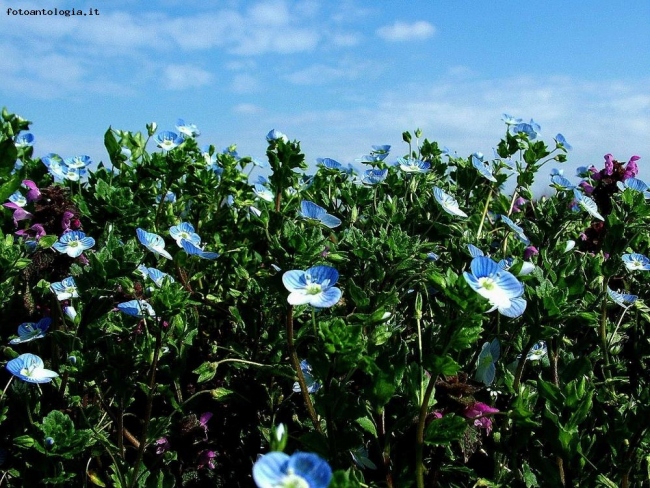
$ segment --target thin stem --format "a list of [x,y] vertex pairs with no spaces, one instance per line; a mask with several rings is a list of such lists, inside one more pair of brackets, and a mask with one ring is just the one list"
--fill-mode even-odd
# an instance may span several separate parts
[[417,488],[424,488],[424,470],[423,459],[424,437],[424,430],[430,399],[436,384],[436,378],[431,377],[423,398],[420,408],[416,437],[416,476]]
[[603,280],[603,298],[601,310],[601,318],[600,325],[599,329],[603,355],[605,361],[605,365],[604,372],[607,379],[611,378],[610,365],[608,350],[607,331],[607,296],[606,289],[608,280]]
[[487,198],[485,204],[481,218],[480,224],[477,233],[477,239],[480,239],[481,233],[489,207],[493,193],[493,188],[491,187]]
[[293,316],[293,307],[289,305],[287,316],[286,326],[288,347],[291,360],[297,376],[303,398],[313,424],[318,433],[322,434],[322,430],[318,421],[317,415],[313,406],[302,370],[300,366],[300,362],[298,358],[294,343]]
[[0,402],[4,397],[5,393],[9,387],[14,378],[14,377],[12,374],[11,376],[5,387],[0,395]]

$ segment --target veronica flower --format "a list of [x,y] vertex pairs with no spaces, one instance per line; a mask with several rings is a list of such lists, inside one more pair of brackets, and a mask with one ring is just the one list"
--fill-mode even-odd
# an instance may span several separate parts
[[632,271],[637,270],[650,270],[650,259],[644,255],[637,253],[633,253],[629,254],[623,254],[622,259],[627,269]]
[[568,179],[561,175],[553,175],[551,178],[551,182],[556,189],[561,190],[571,190],[577,187],[571,183]]
[[329,158],[318,158],[317,160],[318,164],[327,169],[336,170],[342,170],[343,165],[339,162],[333,159]]
[[26,206],[28,202],[26,197],[22,195],[23,194],[18,191],[17,191],[8,197],[9,202],[13,203],[17,206],[22,208],[22,207]]
[[[517,276],[522,276],[529,275],[535,269],[535,265],[529,262],[522,262],[522,266]],[[497,263],[502,269],[508,271],[512,266],[514,262],[514,257],[508,257],[501,260]]]
[[[311,367],[306,360],[301,360],[300,367],[304,378],[308,393],[314,393],[321,388],[321,383],[315,380],[311,372],[312,368]],[[296,381],[293,386],[293,391],[297,393],[301,392],[301,388],[300,383]]]
[[6,365],[6,369],[12,374],[22,380],[31,383],[47,383],[52,381],[52,379],[59,376],[57,373],[44,368],[44,364],[41,358],[35,355],[28,353],[20,355],[16,358],[9,361]]
[[288,137],[284,134],[282,132],[275,130],[277,129],[273,129],[267,133],[266,138],[268,142],[270,142],[280,140],[285,143],[289,142],[288,141]]
[[78,291],[74,280],[72,277],[68,277],[59,282],[53,283],[50,285],[51,291],[55,293],[58,301],[66,300],[79,297]]
[[444,211],[452,215],[463,217],[468,217],[466,213],[460,209],[458,203],[455,198],[448,194],[438,187],[434,187],[433,192],[435,200],[440,204]]
[[467,244],[467,248],[471,256],[474,257],[485,256],[485,254],[483,251],[472,244]]
[[497,180],[493,174],[494,169],[493,164],[489,161],[484,161],[484,157],[482,153],[474,153],[471,157],[471,161],[474,168],[485,178],[492,182],[496,182]]
[[284,453],[275,451],[259,457],[255,463],[252,470],[253,478],[258,488],[328,488],[332,478],[332,471],[328,463],[316,454],[297,452],[290,456]]
[[634,177],[630,177],[623,181],[619,181],[616,183],[618,188],[622,191],[625,191],[626,189],[630,189],[634,191],[641,192],[643,193],[646,199],[650,198],[650,187],[643,181]]
[[200,132],[195,124],[191,124],[187,123],[187,125],[183,119],[178,119],[176,125],[176,129],[182,134],[189,137],[196,137],[200,135]]
[[92,248],[95,244],[95,240],[91,237],[86,237],[85,233],[81,231],[69,231],[62,235],[56,243],[52,247],[61,253],[65,253],[72,258],[77,258],[86,250]]
[[504,113],[502,119],[506,124],[507,125],[516,125],[524,121],[520,118],[516,118],[508,114]]
[[530,361],[540,360],[542,358],[547,355],[547,346],[545,341],[538,341],[530,350],[527,354],[526,359]]
[[163,131],[156,135],[154,139],[159,147],[165,151],[168,151],[180,145],[184,140],[182,136],[175,133],[171,131]]
[[502,315],[513,318],[522,315],[526,307],[526,300],[520,297],[524,294],[524,287],[511,273],[501,268],[498,264],[488,257],[478,256],[473,259],[470,266],[471,273],[464,272],[463,276],[471,288],[489,301],[493,308],[488,311],[498,310]]
[[365,171],[364,176],[362,180],[362,183],[370,185],[375,185],[380,183],[385,180],[388,174],[388,169],[370,169]]
[[522,133],[526,134],[530,140],[536,139],[539,134],[540,128],[539,124],[535,123],[533,119],[531,119],[530,123],[519,123],[513,126],[512,129],[515,134]]
[[517,236],[524,244],[529,245],[530,241],[526,236],[523,231],[524,230],[505,215],[500,215],[501,220],[508,225],[508,226]]
[[399,165],[401,170],[408,173],[425,173],[430,167],[430,163],[422,161],[417,159],[411,158],[398,158],[397,162]]
[[66,158],[64,161],[65,165],[69,168],[76,169],[80,169],[85,168],[92,163],[91,158],[86,155],[73,156],[75,157]]
[[292,305],[301,305],[308,304],[320,308],[328,308],[333,306],[340,300],[342,293],[339,288],[334,287],[339,278],[339,274],[337,270],[329,266],[321,265],[309,268],[305,271],[297,270],[288,271],[283,274],[282,281],[287,290],[291,292],[288,298],[288,303]]
[[205,251],[200,247],[196,245],[192,242],[185,239],[181,239],[181,247],[189,254],[198,256],[203,259],[212,260],[217,259],[220,255],[215,252],[209,252]]
[[558,147],[562,147],[568,151],[572,150],[572,146],[567,142],[564,136],[560,133],[558,133],[555,138],[556,143]]
[[155,317],[156,315],[155,311],[149,303],[143,300],[131,300],[126,302],[123,302],[117,305],[117,309],[125,314],[139,318],[145,318],[146,316]]
[[168,274],[161,271],[156,268],[150,267],[140,264],[136,270],[140,273],[143,278],[148,278],[152,280],[156,285],[156,286],[161,287],[163,283],[165,278],[168,278],[172,284],[175,280]]
[[46,332],[51,324],[52,320],[47,316],[36,323],[28,322],[19,325],[17,332],[18,337],[10,340],[9,344],[19,344],[32,341],[44,337]]
[[325,209],[310,201],[303,200],[301,203],[301,210],[300,214],[302,217],[312,221],[317,221],[329,228],[333,228],[337,227],[341,224],[341,220],[334,216],[329,214]]
[[595,218],[602,221],[606,220],[602,216],[598,211],[597,205],[595,201],[589,197],[584,195],[576,189],[574,189],[574,196],[577,205],[588,213]]
[[148,249],[156,254],[159,254],[168,259],[172,259],[171,255],[165,250],[165,243],[162,237],[156,234],[148,232],[140,228],[136,228],[136,232],[139,242]]
[[194,227],[190,223],[186,222],[182,222],[175,226],[170,227],[169,232],[171,236],[176,242],[179,247],[182,247],[181,240],[185,239],[185,240],[190,242],[197,246],[201,244],[201,239],[199,235],[195,231]]
[[268,202],[273,202],[275,198],[274,193],[269,189],[259,184],[255,184],[253,190],[256,196]]
[[607,287],[607,292],[609,297],[617,304],[625,308],[627,308],[633,304],[638,298],[638,296],[614,291]]
[[500,345],[499,340],[495,339],[490,343],[486,341],[483,345],[477,361],[477,369],[475,377],[476,380],[481,382],[488,386],[493,382],[495,376],[496,370],[495,364],[499,357],[500,353]]
[[33,146],[35,138],[33,134],[27,132],[25,133],[19,134],[15,136],[14,143],[16,147],[26,147]]

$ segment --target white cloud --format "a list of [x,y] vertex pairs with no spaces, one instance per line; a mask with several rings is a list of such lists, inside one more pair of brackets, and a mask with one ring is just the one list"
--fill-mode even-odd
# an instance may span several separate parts
[[260,89],[260,85],[257,79],[252,75],[243,73],[235,75],[232,82],[230,86],[232,91],[238,93],[250,93],[258,91]]
[[418,21],[411,23],[397,21],[391,25],[381,27],[376,31],[377,35],[385,40],[392,42],[397,42],[415,40],[421,40],[429,38],[435,34],[435,27],[427,21]]
[[212,78],[212,74],[205,70],[196,66],[188,64],[173,64],[165,67],[163,72],[166,88],[173,90],[182,90],[204,86],[210,84]]
[[255,104],[249,103],[242,103],[233,107],[233,112],[238,114],[247,115],[256,115],[264,112],[263,108]]

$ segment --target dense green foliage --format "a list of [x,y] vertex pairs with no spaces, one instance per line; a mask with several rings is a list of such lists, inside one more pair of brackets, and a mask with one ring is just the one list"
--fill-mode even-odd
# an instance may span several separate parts
[[[0,307],[3,361],[34,353],[58,376],[51,383],[29,384],[3,370],[0,412],[0,484],[135,487],[252,486],[251,469],[258,455],[278,446],[274,427],[284,423],[288,437],[284,450],[318,452],[336,471],[331,486],[412,486],[639,486],[650,482],[650,348],[649,271],[627,269],[623,254],[650,252],[650,208],[642,191],[616,184],[630,177],[616,160],[613,171],[590,172],[596,215],[575,207],[574,192],[556,183],[553,197],[534,199],[530,189],[535,179],[548,179],[548,164],[566,161],[565,147],[559,141],[550,147],[525,132],[508,130],[498,146],[498,159],[487,165],[497,181],[484,178],[468,158],[450,156],[419,134],[404,133],[406,160],[423,161],[423,171],[405,171],[379,148],[369,154],[368,168],[387,169],[385,180],[360,182],[363,176],[323,162],[311,177],[299,144],[279,137],[268,140],[270,202],[255,195],[249,174],[257,163],[230,150],[200,149],[194,136],[168,151],[155,148],[153,123],[144,134],[109,129],[104,136],[109,159],[94,166],[81,181],[56,181],[31,146],[13,143],[29,122],[3,111],[0,138],[0,196],[3,203],[29,179],[39,187],[42,196],[24,207],[32,216],[14,222],[13,208],[3,208],[0,218]],[[509,270],[525,287],[526,312],[513,319],[499,313],[463,278],[472,263],[468,243],[497,260],[514,257]],[[325,264],[338,270],[342,299],[333,307],[289,306],[282,273]],[[202,238],[201,249],[221,255],[209,260],[187,253],[168,233],[181,222],[190,223]],[[496,339],[501,344],[494,382],[476,381],[477,361],[483,345]],[[52,247],[72,227],[95,239],[95,245],[76,258]],[[44,338],[10,345],[20,324],[45,318],[53,320]],[[316,203],[343,222],[333,229],[300,215],[302,200]],[[172,260],[151,252],[135,237],[137,228],[162,236]],[[157,316],[134,317],[115,308],[132,300],[147,300]],[[468,217],[449,214],[433,197],[434,186],[452,196]],[[50,285],[73,276],[79,295],[59,300]],[[142,264],[169,274],[157,285],[136,270]],[[607,288],[639,296],[633,305],[615,303]],[[498,215],[510,216],[531,241],[526,245]],[[42,225],[41,239],[14,233]],[[538,358],[528,353],[543,340],[549,353]],[[499,411],[482,416],[469,414],[480,404]],[[305,376],[321,386],[307,394]],[[502,187],[509,177],[515,189],[506,194]],[[300,360],[307,360],[312,371],[300,370]]]

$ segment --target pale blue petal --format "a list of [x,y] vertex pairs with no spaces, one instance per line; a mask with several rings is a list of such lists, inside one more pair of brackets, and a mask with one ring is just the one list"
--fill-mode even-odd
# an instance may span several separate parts
[[303,200],[301,203],[301,214],[304,218],[320,220],[322,215],[327,213],[325,209],[310,201]]
[[255,463],[252,470],[253,478],[259,488],[277,488],[287,473],[287,469],[290,457],[282,452],[271,452],[260,457]]
[[471,256],[474,257],[485,256],[484,252],[475,246],[471,244],[467,244],[467,247]]
[[482,256],[478,256],[473,259],[470,266],[471,272],[475,278],[488,277],[494,277],[500,271],[502,271],[498,264],[491,259],[487,257]]
[[515,298],[510,300],[510,307],[503,307],[499,308],[499,312],[503,315],[511,318],[515,318],[521,316],[524,312],[526,308],[527,304],[526,300],[522,298]]
[[307,285],[306,274],[304,271],[298,270],[293,270],[283,273],[282,280],[284,285],[287,290],[291,292],[295,292],[300,290],[304,290]]
[[337,227],[342,224],[341,223],[342,221],[338,218],[332,215],[325,213],[325,214],[321,216],[319,220],[327,227],[329,228],[333,228]]
[[509,272],[502,270],[496,274],[493,278],[495,280],[495,284],[501,289],[506,292],[509,298],[513,298],[521,296],[524,292],[524,287],[522,283],[518,281],[516,277]]
[[309,268],[305,273],[311,277],[311,282],[316,283],[327,286],[332,286],[338,281],[339,277],[338,271],[334,268],[329,266],[323,265],[320,265]]
[[324,290],[320,293],[316,295],[311,295],[311,299],[310,304],[315,307],[320,308],[328,308],[333,306],[341,300],[342,293],[340,289],[335,287],[331,287]]
[[288,462],[288,469],[306,480],[310,488],[327,488],[331,481],[332,475],[332,471],[327,462],[315,454],[309,453],[296,452],[290,458]]

